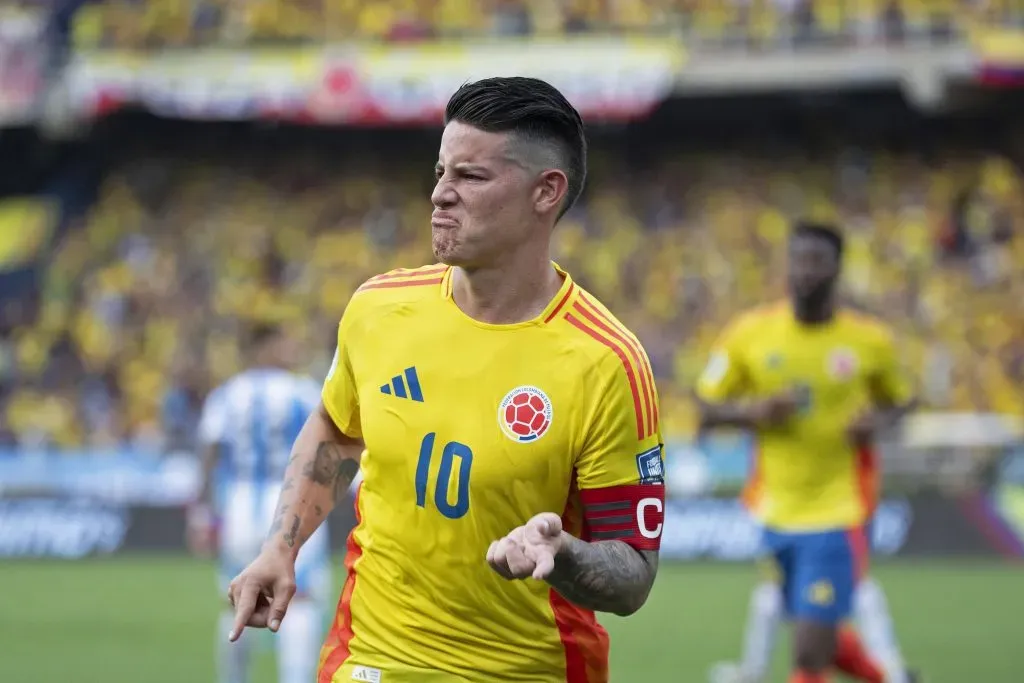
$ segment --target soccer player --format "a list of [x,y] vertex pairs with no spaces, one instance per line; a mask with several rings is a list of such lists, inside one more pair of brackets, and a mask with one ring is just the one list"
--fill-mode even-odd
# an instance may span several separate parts
[[[199,437],[203,450],[203,482],[198,502],[189,511],[189,540],[194,550],[205,551],[212,538],[215,521],[219,519],[217,538],[222,592],[227,590],[230,579],[258,555],[267,527],[272,520],[290,450],[306,418],[319,402],[320,386],[314,379],[289,372],[295,356],[294,344],[280,326],[256,325],[250,338],[253,366],[214,390],[206,400],[199,424]],[[278,680],[284,683],[307,683],[314,679],[324,628],[330,577],[327,525],[323,525],[306,543],[295,567],[295,596],[290,608],[288,625],[280,631],[277,646]],[[224,683],[244,683],[247,679],[250,638],[231,646],[218,637],[219,682]],[[221,615],[219,633],[230,629],[235,616],[227,610]]]
[[[784,610],[794,623],[795,648],[791,683],[821,683],[834,667],[861,681],[880,683],[887,680],[880,666],[866,653],[854,631],[839,628],[853,612],[854,594],[867,569],[868,545],[865,529],[875,508],[876,480],[873,439],[878,432],[894,426],[914,405],[911,389],[899,367],[891,333],[882,323],[836,305],[843,246],[841,234],[831,226],[805,223],[796,225],[789,241],[789,302],[764,307],[740,316],[722,335],[696,388],[702,404],[702,427],[729,426],[753,430],[758,436],[758,456],[743,499],[764,528],[764,544],[779,569]],[[772,627],[761,631],[760,670],[748,673],[763,676],[770,656]],[[903,675],[897,652],[888,681]],[[758,597],[766,604],[773,599],[770,589]]]
[[580,115],[556,89],[540,80],[516,77],[487,79],[462,86],[448,102],[435,173],[431,230],[436,265],[387,273],[370,279],[352,296],[339,325],[336,356],[320,401],[296,441],[274,524],[260,556],[231,584],[230,597],[237,610],[233,639],[247,626],[278,628],[290,601],[295,554],[333,506],[359,466],[364,477],[356,501],[358,524],[350,536],[346,557],[347,579],[321,655],[318,683],[365,681],[400,683],[524,681],[594,683],[608,681],[608,636],[594,616],[599,611],[630,615],[643,606],[656,576],[663,515],[664,483],[657,396],[648,359],[638,340],[550,259],[550,240],[556,223],[580,195],[586,175],[586,143]]

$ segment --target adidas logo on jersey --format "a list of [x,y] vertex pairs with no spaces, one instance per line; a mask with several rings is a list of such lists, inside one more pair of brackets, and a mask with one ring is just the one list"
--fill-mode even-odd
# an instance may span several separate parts
[[410,398],[415,401],[420,402],[424,401],[423,395],[415,367],[410,367],[405,369],[403,375],[398,375],[392,378],[390,382],[380,386],[381,393],[394,396],[398,398]]
[[359,681],[367,683],[382,683],[382,673],[379,669],[363,666],[355,666],[352,672],[351,680],[355,681]]

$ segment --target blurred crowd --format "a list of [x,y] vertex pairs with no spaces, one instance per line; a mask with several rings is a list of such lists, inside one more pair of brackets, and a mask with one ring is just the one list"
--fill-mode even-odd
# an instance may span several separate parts
[[398,41],[495,36],[559,35],[591,32],[682,36],[699,44],[761,48],[818,44],[871,43],[926,39],[943,40],[959,35],[977,23],[1024,26],[1024,0],[241,0],[108,0],[82,5],[74,24],[75,41],[82,46],[113,46],[131,48],[294,41],[327,41],[361,39]]
[[[96,203],[61,236],[43,279],[42,299],[7,336],[9,361],[0,388],[0,430],[23,444],[96,445],[135,443],[186,447],[207,390],[246,365],[247,334],[253,321],[283,322],[307,351],[305,370],[321,378],[331,357],[336,325],[351,292],[364,278],[391,268],[429,263],[429,198],[437,132],[235,131],[196,126],[186,135],[155,133],[125,143],[104,177]],[[653,130],[594,133],[589,189],[556,230],[557,259],[643,339],[658,378],[667,435],[686,435],[695,425],[689,391],[718,330],[735,312],[784,293],[784,244],[790,219],[803,215],[838,222],[848,237],[844,294],[854,304],[886,319],[899,333],[902,357],[919,379],[926,403],[939,408],[1024,413],[1024,180],[1020,168],[1004,155],[940,141],[928,151],[879,143],[851,146],[789,138],[703,150]]]

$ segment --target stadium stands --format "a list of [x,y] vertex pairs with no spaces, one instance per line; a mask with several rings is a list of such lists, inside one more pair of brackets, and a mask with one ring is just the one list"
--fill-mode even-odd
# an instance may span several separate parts
[[559,35],[587,32],[678,35],[703,46],[774,48],[815,45],[951,39],[978,23],[1016,25],[1024,24],[1024,5],[1018,0],[865,0],[856,3],[827,0],[440,0],[256,0],[239,4],[220,0],[146,0],[142,2],[110,1],[86,4],[75,19],[75,41],[79,46],[152,47],[363,39],[401,41],[482,36]]
[[[336,322],[349,295],[362,279],[395,266],[430,262],[427,220],[436,132],[274,131],[149,122],[133,132],[121,122],[117,129],[123,145],[109,165],[93,208],[61,238],[46,272],[39,312],[11,334],[18,376],[5,408],[8,425],[21,443],[98,444],[183,438],[193,430],[198,405],[210,386],[238,369],[247,320],[285,320],[309,351],[310,371],[321,375],[329,359]],[[642,336],[659,379],[667,433],[686,434],[694,427],[689,389],[717,329],[735,311],[782,292],[783,241],[790,217],[809,215],[839,220],[848,233],[847,293],[859,305],[888,319],[902,334],[904,359],[922,380],[926,398],[937,407],[1024,413],[1024,268],[1024,177],[1010,159],[940,135],[923,144],[893,146],[882,139],[859,147],[836,146],[800,134],[762,143],[757,138],[705,149],[670,142],[646,127],[595,132],[591,178],[584,200],[557,229],[558,260]],[[158,140],[179,140],[171,151]]]

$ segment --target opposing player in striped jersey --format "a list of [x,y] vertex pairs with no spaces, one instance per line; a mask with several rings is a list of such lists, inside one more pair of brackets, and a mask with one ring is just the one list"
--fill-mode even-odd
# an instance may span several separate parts
[[[320,386],[314,379],[293,373],[294,345],[280,327],[256,326],[249,343],[254,358],[251,367],[214,390],[206,400],[199,426],[199,437],[203,450],[203,484],[198,503],[191,508],[189,518],[190,543],[200,552],[210,543],[215,522],[219,528],[217,538],[222,594],[226,593],[230,579],[258,555],[271,522],[291,448],[308,414],[319,404]],[[287,627],[281,630],[276,641],[280,683],[310,683],[314,678],[326,615],[323,602],[329,594],[330,574],[327,529],[325,524],[306,543],[296,565],[295,590]],[[232,648],[223,639],[234,620],[230,610],[221,614],[218,640],[220,683],[245,683],[251,643],[243,642]]]
[[347,581],[321,655],[319,683],[492,683],[496,681],[607,683],[608,636],[595,617],[597,611],[630,615],[644,604],[656,575],[663,514],[664,487],[657,396],[647,356],[636,338],[550,259],[550,240],[555,224],[582,191],[587,146],[579,114],[555,88],[533,78],[495,78],[465,85],[450,99],[435,172],[432,237],[437,266],[391,272],[368,280],[352,298],[340,321],[335,359],[320,402],[298,438],[271,536],[259,558],[232,583],[231,597],[237,607],[236,627],[278,625],[288,604],[293,555],[320,523],[360,466],[364,477],[356,502],[358,522],[346,550]]

